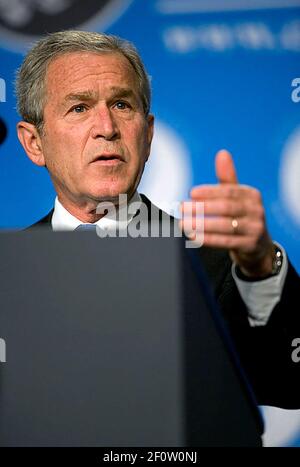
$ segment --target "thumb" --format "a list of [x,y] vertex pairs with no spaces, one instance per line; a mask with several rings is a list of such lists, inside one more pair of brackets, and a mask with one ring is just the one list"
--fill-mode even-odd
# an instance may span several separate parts
[[218,151],[216,155],[215,162],[215,168],[217,177],[220,183],[230,183],[234,184],[238,183],[238,181],[234,164],[231,154],[227,150],[223,149]]

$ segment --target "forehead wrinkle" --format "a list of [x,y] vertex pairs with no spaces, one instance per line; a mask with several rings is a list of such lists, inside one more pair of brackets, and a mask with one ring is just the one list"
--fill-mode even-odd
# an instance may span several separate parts
[[[130,75],[135,77],[135,72],[131,64],[126,58],[119,54],[111,54],[107,55],[90,53],[81,55],[77,53],[62,55],[53,60],[49,65],[47,71],[47,75],[51,74],[57,76],[57,73],[65,75],[70,71],[72,80],[74,83],[78,80],[83,80],[89,77],[96,77],[100,75],[112,74],[122,75],[126,73],[128,78]],[[95,62],[90,61],[95,56],[99,58],[99,61]],[[112,63],[107,62],[106,58],[115,58]],[[104,61],[100,62],[102,58]],[[69,70],[71,66],[72,70]]]
[[[121,61],[117,60],[112,65],[116,68],[111,68],[111,63],[87,63],[88,69],[83,70],[84,60],[79,64],[78,68],[72,70],[71,76],[69,75],[66,62],[61,62],[60,57],[50,63],[46,73],[46,82],[45,97],[53,96],[53,94],[57,97],[54,84],[56,84],[59,74],[62,78],[63,87],[69,76],[71,79],[69,85],[74,89],[64,89],[68,93],[66,97],[63,97],[63,102],[75,101],[78,98],[84,100],[97,100],[99,96],[99,89],[96,93],[93,89],[88,89],[90,86],[89,77],[95,84],[101,82],[101,76],[103,79],[103,85],[108,84],[108,89],[114,96],[125,97],[133,97],[138,100],[140,96],[139,84],[136,75],[129,62],[121,56]],[[106,84],[107,79],[115,74],[121,78],[120,85],[116,83],[109,86],[109,80]],[[85,90],[84,80],[87,85]],[[81,88],[80,81],[83,85]]]
[[132,88],[131,87],[121,86],[111,86],[110,89],[111,92],[116,95],[129,96],[134,94],[134,92]]
[[70,80],[73,85],[82,81],[92,79],[96,81],[100,79],[107,80],[111,76],[115,75],[120,77],[120,79],[135,80],[136,78],[134,71],[131,69],[130,64],[124,63],[118,63],[114,64],[114,68],[112,69],[110,64],[103,63],[89,64],[91,63],[86,64],[82,63],[75,64],[75,69],[70,70],[70,63],[56,63],[60,61],[58,60],[49,65],[46,75],[48,85],[49,81],[53,81],[56,86],[57,76],[62,75],[65,80]]

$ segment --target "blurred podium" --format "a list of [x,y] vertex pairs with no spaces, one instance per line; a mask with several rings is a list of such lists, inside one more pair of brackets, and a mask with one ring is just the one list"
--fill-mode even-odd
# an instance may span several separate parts
[[261,427],[259,413],[224,332],[222,323],[197,259],[197,250],[185,250],[183,238],[121,238],[99,239],[96,234],[87,232],[59,233],[35,232],[1,233],[0,238],[1,261],[0,266],[1,293],[0,335],[6,342],[6,363],[0,363],[0,446],[7,446],[226,446],[259,446]]

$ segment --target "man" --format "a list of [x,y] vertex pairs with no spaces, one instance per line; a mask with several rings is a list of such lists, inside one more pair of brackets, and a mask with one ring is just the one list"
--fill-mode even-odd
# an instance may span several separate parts
[[[55,230],[74,230],[83,225],[97,224],[100,228],[114,222],[96,207],[102,202],[112,201],[118,208],[119,194],[127,194],[131,204],[139,200],[151,208],[151,202],[136,191],[149,155],[154,128],[154,117],[150,113],[150,84],[142,62],[134,47],[127,42],[109,35],[76,31],[65,31],[50,35],[38,42],[25,59],[19,71],[17,86],[19,112],[24,120],[18,123],[18,137],[28,156],[36,165],[47,167],[57,193],[54,210],[33,227],[48,226]],[[298,369],[291,357],[293,340],[300,332],[300,318],[294,303],[299,279],[282,248],[273,244],[267,230],[261,196],[257,189],[238,184],[232,157],[224,149],[216,155],[216,171],[220,184],[196,187],[191,192],[191,200],[183,203],[183,212],[192,212],[192,220],[196,226],[196,202],[204,202],[204,245],[199,252],[230,331],[252,384],[259,403],[294,408],[300,407]],[[189,219],[186,215],[181,224],[184,229]],[[134,214],[125,219],[128,226]]]

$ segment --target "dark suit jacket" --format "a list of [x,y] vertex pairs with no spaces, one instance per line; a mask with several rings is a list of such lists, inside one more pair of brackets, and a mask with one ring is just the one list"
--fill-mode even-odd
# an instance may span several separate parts
[[[300,284],[300,278],[289,261],[288,272],[280,302],[276,305],[268,322],[265,326],[251,327],[248,321],[246,307],[237,289],[231,273],[231,261],[227,252],[220,249],[202,247],[198,251],[203,265],[211,284],[212,290],[218,302],[229,331],[249,380],[252,385],[258,404],[277,406],[292,409],[300,409],[300,363],[293,362],[291,356],[294,349],[292,342],[294,338],[300,337],[300,311],[298,303],[298,296]],[[51,228],[52,210],[49,214],[28,229],[45,228]],[[167,215],[153,205],[145,196],[141,195],[144,202],[147,206],[150,214],[151,208],[157,211],[160,217]]]

